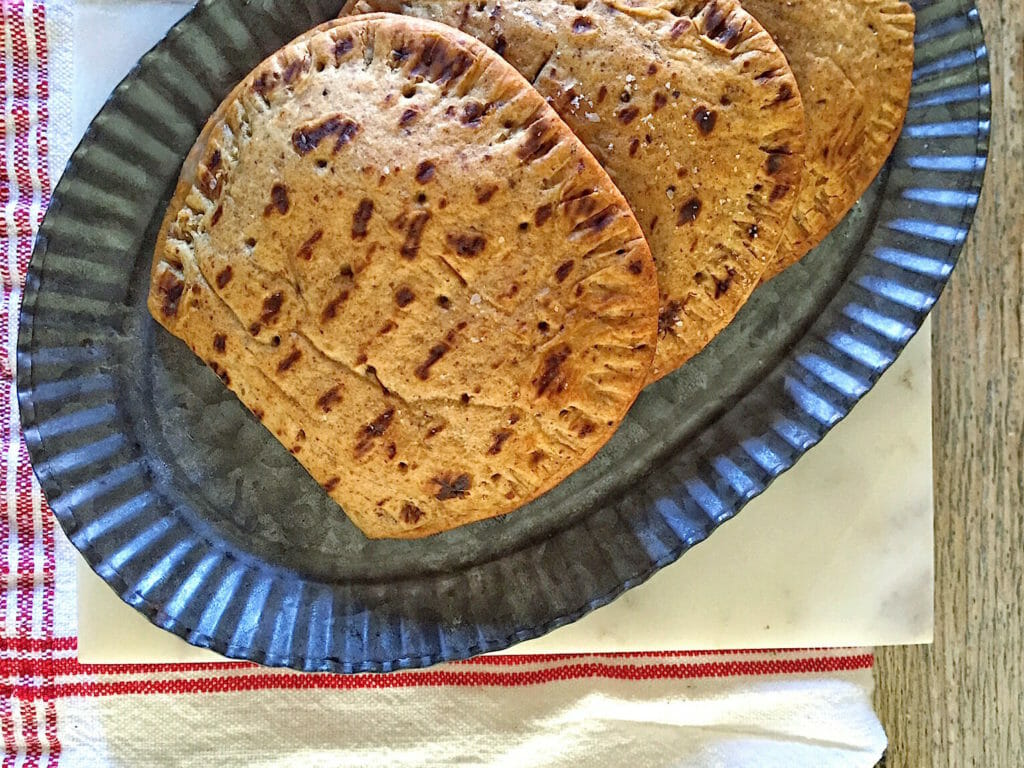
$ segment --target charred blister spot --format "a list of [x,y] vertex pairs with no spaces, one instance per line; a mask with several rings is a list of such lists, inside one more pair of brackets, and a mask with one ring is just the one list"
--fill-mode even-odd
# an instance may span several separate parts
[[534,222],[537,227],[543,226],[550,218],[553,212],[553,205],[549,203],[550,204],[545,204],[537,208],[534,215]]
[[488,185],[477,189],[476,200],[478,204],[484,204],[488,203],[499,188],[497,185]]
[[369,222],[372,216],[374,209],[374,204],[372,200],[365,198],[360,201],[356,210],[353,214],[351,233],[352,239],[356,241],[363,240],[367,235]]
[[321,321],[325,323],[335,318],[340,308],[348,299],[350,295],[349,289],[343,290],[325,306],[321,314]]
[[429,427],[425,435],[425,439],[429,440],[444,430],[446,425],[443,423],[438,423],[440,424],[435,424]]
[[507,40],[504,36],[499,34],[495,39],[492,48],[499,56],[504,56],[507,49]]
[[321,485],[327,494],[334,490],[340,482],[340,477],[334,477],[330,479]]
[[735,272],[734,268],[727,266],[725,275],[720,277],[718,276],[713,276],[714,286],[714,298],[717,300],[726,293],[730,289]]
[[592,187],[583,187],[566,193],[562,198],[560,203],[564,210],[566,217],[575,222],[582,220],[594,213],[598,208],[601,201]]
[[410,288],[403,286],[395,293],[395,302],[400,308],[404,308],[414,301],[415,297],[414,293]]
[[570,88],[559,92],[557,96],[548,96],[548,103],[554,106],[556,112],[561,113],[572,110],[580,104],[580,95],[575,88]]
[[769,201],[774,202],[786,196],[791,191],[791,186],[787,184],[776,184],[769,195]]
[[592,30],[594,27],[592,20],[588,17],[584,16],[577,16],[572,23],[572,31],[576,34],[583,34]]
[[294,348],[287,356],[280,360],[277,366],[277,373],[283,373],[290,369],[293,365],[301,359],[303,353],[298,348]]
[[226,343],[227,339],[225,334],[215,334],[213,338],[213,346],[215,350],[221,353],[226,352]]
[[456,476],[450,473],[436,476],[431,480],[439,487],[434,497],[440,501],[446,501],[455,498],[464,498],[471,487],[471,479],[468,474],[462,473]]
[[307,57],[303,57],[292,61],[283,68],[282,75],[282,79],[284,83],[291,84],[302,74],[309,71],[311,67],[311,58]]
[[211,220],[210,226],[212,227],[217,225],[221,218],[223,213],[223,205],[218,205],[213,214]]
[[276,183],[271,187],[270,195],[271,201],[265,208],[263,214],[266,217],[272,215],[275,211],[281,215],[286,215],[290,207],[289,197],[287,187],[282,184]]
[[268,323],[273,322],[278,315],[283,304],[283,296],[281,292],[276,292],[264,299],[260,319],[261,323]]
[[780,86],[779,91],[774,103],[783,103],[793,98],[794,92],[791,86],[787,83],[784,83]]
[[496,455],[500,453],[505,443],[514,434],[509,430],[500,430],[492,434],[493,441],[487,452],[488,455]]
[[360,129],[359,125],[352,120],[339,115],[333,115],[317,122],[307,124],[294,130],[291,137],[292,147],[300,156],[304,156],[316,150],[323,141],[329,137],[334,137],[334,145],[331,151],[333,155],[350,142],[356,136]]
[[556,280],[560,283],[566,279],[572,271],[575,265],[574,260],[568,260],[559,265],[555,272]]
[[579,428],[577,433],[579,438],[584,438],[589,435],[595,431],[595,425],[589,422],[584,422]]
[[261,326],[259,322],[253,323],[249,326],[249,332],[253,337],[258,336],[261,331]]
[[597,104],[603,103],[607,96],[608,90],[605,85],[601,85],[598,92],[597,97]]
[[386,335],[396,328],[397,326],[395,322],[391,320],[387,320],[381,327],[378,332],[381,335]]
[[549,153],[558,144],[559,132],[558,127],[555,121],[549,118],[542,118],[533,122],[526,131],[526,137],[516,150],[517,157],[524,162],[533,162],[540,159]]
[[409,219],[406,225],[406,237],[400,249],[400,255],[404,258],[410,260],[415,259],[419,251],[421,243],[423,232],[431,216],[428,211],[416,211]]
[[634,157],[637,153],[640,146],[640,140],[635,137],[631,139],[628,150],[629,157]]
[[478,234],[456,233],[449,233],[447,236],[447,243],[455,252],[459,256],[465,258],[473,258],[481,254],[486,246],[486,238]]
[[421,184],[425,184],[429,182],[434,178],[436,171],[436,167],[434,163],[428,160],[424,160],[419,163],[416,170],[415,177],[416,181]]
[[770,152],[766,161],[766,170],[769,175],[776,175],[786,164],[787,153],[783,152],[772,151]]
[[162,313],[167,317],[172,317],[176,315],[180,298],[184,291],[185,286],[183,282],[171,272],[165,270],[159,279],[157,286],[162,299],[161,304]]
[[679,210],[677,218],[677,227],[695,222],[701,212],[702,204],[699,198],[693,197],[683,203]]
[[403,506],[400,513],[402,520],[405,524],[412,525],[417,523],[423,518],[424,514],[420,508],[414,504],[407,501]]
[[411,69],[411,74],[421,76],[430,82],[445,85],[459,78],[468,70],[473,60],[469,54],[440,38],[430,38],[421,47],[419,57]]
[[489,106],[476,101],[467,101],[464,106],[460,118],[461,124],[468,127],[476,127],[480,126]]
[[659,69],[657,63],[651,62],[647,69],[647,75],[651,76],[655,75]]
[[571,353],[569,345],[562,345],[549,352],[545,357],[540,370],[532,381],[536,389],[536,393],[538,397],[542,396],[550,390],[563,391],[566,383],[565,373],[563,366]]
[[231,281],[233,272],[232,267],[228,265],[218,272],[215,278],[216,284],[218,288],[222,289]]
[[354,47],[354,42],[352,37],[348,35],[337,40],[334,45],[334,55],[336,60],[339,61],[346,55],[352,51]]
[[397,447],[396,443],[392,442],[388,444],[386,450],[387,458],[389,461],[394,459],[397,454]]
[[663,306],[659,312],[658,327],[659,336],[664,336],[669,333],[676,334],[676,327],[680,320],[680,314],[683,308],[683,304],[673,299]]
[[642,274],[643,270],[643,262],[638,259],[632,261],[628,264],[627,268],[630,273],[634,275],[638,275]]
[[406,108],[403,112],[399,119],[398,123],[399,127],[405,127],[412,123],[420,114],[416,108]]
[[424,381],[428,379],[430,375],[430,369],[450,350],[450,346],[446,343],[442,342],[431,347],[424,362],[419,365],[414,372],[417,378]]
[[653,112],[656,112],[667,105],[669,97],[660,91],[655,93],[653,100]]
[[532,467],[538,466],[546,457],[546,453],[542,450],[533,450],[530,455],[529,462]]
[[267,96],[276,86],[277,74],[272,72],[263,72],[257,77],[253,79],[252,90],[257,94],[265,99]]
[[297,258],[308,261],[312,259],[313,249],[316,244],[322,239],[324,233],[322,229],[318,229],[301,245],[297,253]]
[[262,421],[265,415],[264,411],[260,408],[257,407],[252,409],[252,413],[258,420]]
[[700,105],[693,110],[692,117],[699,131],[703,135],[709,135],[714,129],[717,119],[717,112],[702,105]]
[[450,310],[451,302],[450,298],[444,295],[440,295],[436,298],[436,302],[439,307],[445,310]]
[[216,171],[220,166],[222,159],[222,155],[220,149],[215,149],[207,160],[206,165],[210,171]]
[[319,409],[324,413],[330,413],[332,406],[340,401],[341,397],[342,386],[339,383],[325,392],[317,399],[316,404]]
[[673,24],[670,30],[670,36],[672,40],[676,40],[689,31],[694,26],[691,20],[687,18],[681,18]]
[[366,454],[371,448],[375,440],[383,435],[389,429],[395,413],[395,408],[389,408],[363,427],[359,434],[355,449],[355,457],[359,458]]
[[634,121],[639,115],[639,108],[631,106],[622,109],[617,113],[617,117],[623,124],[627,125]]
[[717,0],[713,0],[705,7],[702,21],[702,30],[710,38],[715,39],[720,34],[722,29],[726,24],[728,12],[720,6],[718,4]]
[[743,31],[744,25],[743,21],[730,23],[723,21],[714,27],[708,36],[728,50],[732,50],[736,46],[740,39]]
[[572,234],[577,235],[591,235],[599,233],[605,229],[619,217],[620,211],[615,205],[610,205],[575,225],[572,230]]

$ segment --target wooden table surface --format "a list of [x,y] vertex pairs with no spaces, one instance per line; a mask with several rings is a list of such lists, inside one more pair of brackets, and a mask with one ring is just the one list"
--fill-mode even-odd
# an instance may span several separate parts
[[1024,2],[1020,0],[978,0],[990,59],[993,104],[989,167],[974,224],[959,264],[933,316],[933,357],[936,585],[934,645],[876,649],[876,706],[889,738],[886,768],[924,768],[945,766],[1024,767],[1024,431]]

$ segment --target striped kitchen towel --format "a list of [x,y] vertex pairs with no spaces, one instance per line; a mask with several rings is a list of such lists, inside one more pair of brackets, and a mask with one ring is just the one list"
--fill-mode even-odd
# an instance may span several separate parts
[[307,675],[232,662],[182,665],[83,665],[77,661],[73,551],[58,529],[35,480],[20,430],[14,381],[18,309],[34,235],[49,201],[55,178],[69,155],[72,5],[51,0],[0,1],[4,53],[0,60],[0,117],[5,147],[0,174],[2,300],[0,306],[0,573],[0,730],[5,766],[180,766],[203,765],[310,766],[621,766],[873,766],[884,748],[886,738],[870,706],[872,654],[869,649],[706,652],[486,657],[424,670],[381,675]]

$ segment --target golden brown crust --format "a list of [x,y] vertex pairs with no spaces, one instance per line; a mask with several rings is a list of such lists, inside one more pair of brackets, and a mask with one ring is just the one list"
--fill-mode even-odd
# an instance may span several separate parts
[[790,223],[785,232],[777,256],[765,278],[769,279],[800,259],[835,227],[875,178],[893,148],[902,127],[910,91],[913,62],[914,13],[908,4],[894,0],[832,0],[826,3],[809,0],[744,0],[744,6],[764,24],[787,56],[803,94],[807,125],[806,177]]
[[461,2],[446,0],[350,0],[345,12],[388,10],[426,17],[459,27],[491,46],[526,76],[598,158],[629,201],[643,228],[658,266],[661,301],[659,344],[651,379],[668,374],[699,351],[729,323],[748,298],[774,255],[797,195],[802,165],[804,118],[799,89],[780,50],[758,22],[734,0],[675,2],[668,0],[553,0]]
[[255,69],[217,110],[190,155],[156,247],[149,304],[152,315],[204,360],[297,458],[368,536],[415,538],[510,511],[543,493],[591,457],[615,430],[648,375],[656,341],[657,291],[654,262],[628,205],[589,152],[515,71],[478,41],[442,26],[405,17],[381,16],[328,25],[296,40]]

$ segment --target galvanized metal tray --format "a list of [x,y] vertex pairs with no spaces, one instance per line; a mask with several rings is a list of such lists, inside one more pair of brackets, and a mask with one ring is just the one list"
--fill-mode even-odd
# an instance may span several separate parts
[[155,325],[145,308],[152,243],[184,156],[217,103],[258,61],[304,30],[336,14],[342,0],[204,0],[140,61],[93,122],[57,186],[30,264],[18,340],[18,387],[23,426],[37,476],[63,528],[103,580],[157,625],[228,656],[306,670],[381,671],[422,666],[504,648],[575,620],[676,560],[760,493],[843,418],[899,354],[938,297],[963,245],[984,174],[989,123],[988,62],[977,11],[968,0],[919,1],[913,90],[905,129],[884,171],[840,227],[801,264],[758,291],[733,324],[690,364],[644,392],[613,439],[588,465],[523,510],[420,541],[371,541],[362,536],[288,453],[184,346]]

